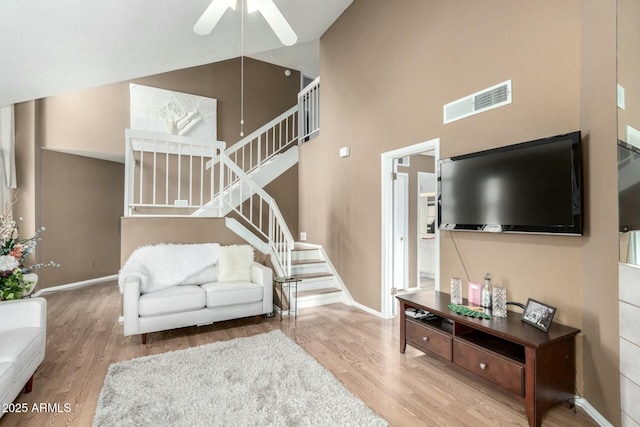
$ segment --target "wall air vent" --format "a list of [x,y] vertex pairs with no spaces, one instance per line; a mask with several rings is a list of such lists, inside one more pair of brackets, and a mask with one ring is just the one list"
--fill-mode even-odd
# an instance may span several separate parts
[[511,103],[512,99],[511,80],[507,81],[444,105],[443,110],[443,122],[445,124]]

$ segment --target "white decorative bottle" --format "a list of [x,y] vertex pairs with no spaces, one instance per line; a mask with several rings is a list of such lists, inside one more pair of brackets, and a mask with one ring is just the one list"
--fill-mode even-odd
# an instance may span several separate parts
[[487,273],[484,278],[485,282],[483,287],[481,291],[481,306],[485,308],[491,308],[492,304],[491,289],[490,280],[491,282],[491,277],[490,273]]

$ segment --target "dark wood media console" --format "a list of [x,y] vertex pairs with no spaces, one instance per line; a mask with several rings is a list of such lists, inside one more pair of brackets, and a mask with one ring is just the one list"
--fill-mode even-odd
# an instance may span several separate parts
[[[529,424],[533,427],[541,426],[542,415],[548,409],[574,397],[575,374],[575,337],[580,330],[553,322],[547,334],[521,321],[521,314],[509,312],[507,317],[482,320],[460,315],[449,310],[450,295],[442,292],[424,291],[399,296],[401,318],[400,327],[400,352],[404,354],[407,344],[428,354],[434,354],[460,367],[474,376],[482,378],[494,386],[524,402]],[[437,315],[433,320],[418,320],[404,314],[407,308],[418,308]]]

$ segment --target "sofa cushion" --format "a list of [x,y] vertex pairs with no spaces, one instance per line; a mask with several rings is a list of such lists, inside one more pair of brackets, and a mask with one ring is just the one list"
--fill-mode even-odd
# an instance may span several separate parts
[[201,286],[206,293],[206,304],[208,308],[227,306],[247,303],[261,301],[263,297],[263,286],[247,281],[233,281],[231,282],[218,282],[208,283]]
[[182,285],[201,285],[205,283],[214,282],[218,280],[218,269],[217,265],[213,265],[205,268],[205,269],[194,274],[190,276],[179,284]]
[[4,396],[2,395],[8,391],[10,387],[16,379],[17,373],[15,368],[15,364],[10,362],[0,362],[0,401],[2,401]]
[[219,270],[218,280],[222,282],[241,281],[251,281],[251,265],[254,259],[254,249],[249,245],[229,245],[220,247],[218,264]]
[[2,344],[0,347],[0,362],[17,362],[17,371],[20,372],[24,367],[40,349],[42,345],[42,336],[44,332],[44,328],[30,327],[26,327],[0,332],[0,341]]
[[181,312],[189,311],[204,308],[206,303],[206,298],[205,291],[198,286],[188,286],[187,285],[173,287],[152,292],[141,295],[139,301],[139,316],[150,316]]

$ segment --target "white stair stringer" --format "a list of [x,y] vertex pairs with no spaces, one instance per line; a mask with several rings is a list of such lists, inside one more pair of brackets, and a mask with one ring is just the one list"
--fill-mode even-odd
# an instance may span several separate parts
[[[249,174],[255,183],[263,188],[281,175],[296,164],[299,158],[299,151],[298,146],[293,146],[286,151],[273,157]],[[216,195],[213,202],[210,202],[195,211],[191,216],[212,217],[219,217],[226,216],[232,208],[228,206],[221,212],[219,212],[218,201],[218,195]],[[233,200],[236,207],[249,198],[249,191],[241,191],[241,183],[239,182],[225,190],[225,196],[231,192],[231,200]]]
[[259,251],[264,254],[270,254],[269,245],[265,242],[259,238],[251,231],[237,220],[229,217],[225,217],[225,226],[242,238],[249,244]]
[[285,276],[284,272],[280,270],[279,264],[274,260],[275,255],[269,246],[267,242],[265,242],[258,237],[250,230],[234,218],[226,217],[225,220],[225,226],[235,233],[260,252],[266,255],[269,255],[272,260],[272,265],[275,271],[274,274],[277,276]]
[[[322,246],[305,243],[296,243],[292,255],[292,276],[302,278],[298,285],[298,293],[297,304],[299,309],[337,303],[352,305],[353,299]],[[292,310],[295,309],[295,299],[291,298]]]

